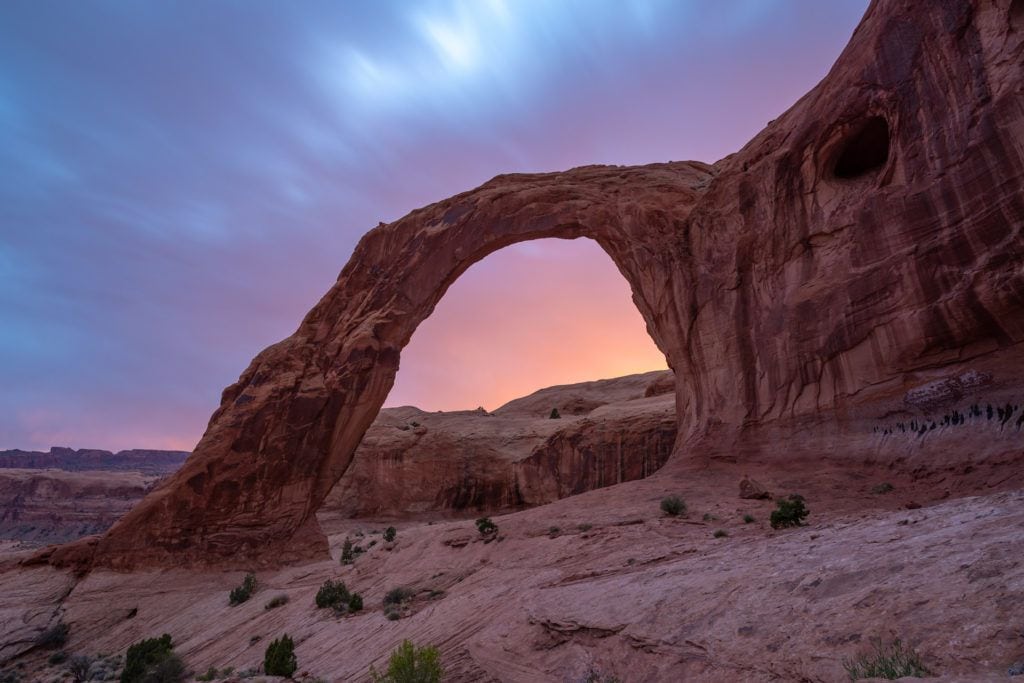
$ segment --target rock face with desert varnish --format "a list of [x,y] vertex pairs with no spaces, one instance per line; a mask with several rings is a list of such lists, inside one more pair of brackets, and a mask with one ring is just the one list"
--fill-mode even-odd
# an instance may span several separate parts
[[224,396],[203,438],[185,466],[92,545],[61,549],[46,556],[51,562],[129,568],[157,565],[282,563],[327,553],[313,514],[342,473],[393,384],[401,350],[453,281],[468,267],[503,246],[531,239],[589,237],[601,244],[628,282],[650,333],[676,373],[677,458],[707,434],[730,435],[771,423],[777,434],[810,415],[837,424],[902,392],[937,368],[956,369],[982,357],[998,385],[1017,383],[1024,372],[1019,343],[1024,337],[1024,270],[1022,260],[1024,213],[1024,23],[1019,1],[936,0],[925,7],[900,0],[875,0],[827,78],[738,152],[713,165],[686,161],[637,167],[584,167],[560,173],[498,176],[481,187],[424,208],[364,236],[335,284],[291,337],[263,351]]

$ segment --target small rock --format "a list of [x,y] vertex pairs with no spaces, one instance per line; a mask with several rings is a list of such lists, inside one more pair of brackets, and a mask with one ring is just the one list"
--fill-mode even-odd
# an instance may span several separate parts
[[739,483],[740,499],[771,499],[771,493],[765,487],[755,480],[746,477]]

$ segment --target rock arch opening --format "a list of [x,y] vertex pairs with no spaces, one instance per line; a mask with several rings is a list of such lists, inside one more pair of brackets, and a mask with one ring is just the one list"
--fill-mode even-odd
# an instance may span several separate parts
[[842,143],[833,168],[833,175],[840,179],[852,179],[864,176],[881,169],[888,162],[890,143],[890,131],[888,123],[884,117],[873,116],[856,128],[846,141]]
[[363,438],[347,471],[326,499],[320,515],[365,516],[496,512],[541,504],[578,493],[648,476],[661,467],[672,452],[676,434],[674,382],[663,356],[646,332],[644,321],[630,297],[630,286],[596,241],[582,238],[536,240],[510,245],[474,264],[452,285],[403,350],[400,367],[385,406]]
[[[584,167],[560,173],[499,176],[480,187],[412,212],[392,224],[382,224],[363,236],[333,287],[305,317],[294,335],[262,351],[223,396],[201,440],[186,464],[113,526],[102,538],[63,548],[46,558],[54,564],[129,569],[148,566],[221,565],[249,566],[275,565],[328,556],[327,540],[315,517],[324,500],[348,469],[358,447],[393,386],[402,350],[451,285],[472,265],[506,246],[544,238],[593,238],[626,281],[650,335],[675,372],[675,417],[680,436],[696,430],[707,407],[692,349],[687,348],[689,330],[678,322],[693,310],[688,251],[665,247],[667,235],[682,233],[688,215],[712,180],[714,167],[698,162],[674,162],[640,167]],[[732,386],[713,393],[714,401],[731,400]]]

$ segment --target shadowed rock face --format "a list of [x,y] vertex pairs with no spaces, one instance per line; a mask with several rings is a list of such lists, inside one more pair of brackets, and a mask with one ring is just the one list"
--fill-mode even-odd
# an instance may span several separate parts
[[635,302],[676,377],[677,459],[711,433],[719,445],[765,425],[787,438],[787,425],[814,419],[836,425],[890,401],[938,368],[955,369],[982,358],[998,384],[1019,386],[1024,318],[1024,239],[1024,100],[1022,76],[1024,29],[1009,1],[936,0],[925,11],[913,3],[875,0],[827,78],[743,148],[714,165],[682,162],[635,167],[584,167],[561,173],[504,176],[371,231],[362,239],[335,285],[307,316],[293,336],[261,352],[223,398],[195,452],[182,469],[93,544],[66,547],[44,557],[57,564],[99,565],[126,569],[149,565],[280,563],[326,555],[326,544],[313,515],[342,473],[393,384],[401,350],[452,282],[472,264],[508,244],[545,237],[592,237],[607,252],[631,286]]

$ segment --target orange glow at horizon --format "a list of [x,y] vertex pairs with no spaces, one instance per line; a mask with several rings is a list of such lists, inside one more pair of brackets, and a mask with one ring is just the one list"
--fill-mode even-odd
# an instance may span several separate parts
[[548,386],[601,379],[666,368],[666,360],[647,333],[643,318],[631,300],[629,285],[603,250],[594,241],[584,238],[573,240],[545,239],[508,246],[474,265],[449,288],[430,317],[421,324],[402,353],[400,369],[384,407],[413,405],[428,411],[470,409],[481,405],[490,411],[511,400]]

